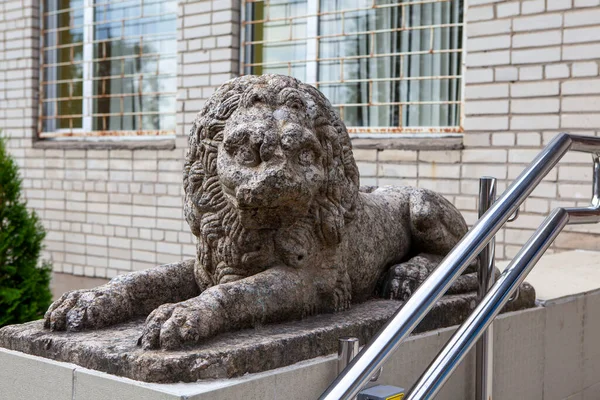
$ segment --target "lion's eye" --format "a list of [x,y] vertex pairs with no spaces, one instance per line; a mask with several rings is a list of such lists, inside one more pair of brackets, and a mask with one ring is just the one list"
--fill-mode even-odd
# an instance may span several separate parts
[[286,106],[295,110],[302,110],[304,109],[304,105],[302,101],[301,100],[297,98],[292,97],[286,100]]
[[298,162],[302,165],[311,165],[313,164],[315,160],[315,156],[313,151],[309,149],[302,149],[298,155]]
[[259,164],[259,155],[255,150],[248,146],[240,146],[237,153],[236,157],[241,164],[251,167],[253,167]]

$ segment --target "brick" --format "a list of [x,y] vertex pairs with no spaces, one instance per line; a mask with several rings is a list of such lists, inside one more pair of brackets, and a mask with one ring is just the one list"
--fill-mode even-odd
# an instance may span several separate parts
[[417,169],[416,165],[398,164],[379,164],[378,169],[378,176],[382,177],[417,178]]
[[511,36],[507,34],[506,35],[490,36],[483,37],[479,38],[472,38],[467,41],[467,55],[469,52],[486,51],[500,49],[506,49],[511,47]]
[[391,149],[389,150],[383,150],[378,153],[378,160],[383,162],[388,161],[417,161],[417,151],[401,150],[395,150]]
[[185,15],[199,14],[203,13],[207,13],[211,11],[211,2],[195,1],[196,2],[191,2],[183,5],[185,11]]
[[595,96],[593,97],[566,97],[562,99],[562,103],[561,105],[563,112],[569,112],[592,111],[600,111],[600,96]]
[[175,243],[158,242],[157,245],[157,251],[158,253],[162,253],[180,255],[181,253],[181,244]]
[[446,165],[435,163],[418,163],[418,176],[421,178],[460,178],[460,165]]
[[359,170],[359,172],[361,176],[376,176],[377,174],[377,167],[376,163],[357,162],[357,166]]
[[475,99],[498,98],[503,98],[508,96],[508,84],[486,84],[482,85],[467,85],[466,90],[465,99]]
[[578,43],[591,42],[600,40],[600,30],[596,27],[584,27],[586,28],[565,29],[563,32],[563,41],[565,44]]
[[560,100],[557,98],[544,98],[540,99],[536,98],[536,99],[511,100],[511,113],[516,114],[528,114],[551,113],[557,113],[560,108]]
[[600,5],[600,0],[574,0],[574,6],[577,7],[592,7]]
[[473,130],[478,131],[491,131],[504,130],[508,129],[508,116],[487,116],[485,117],[468,117],[465,119],[464,128],[468,131]]
[[513,133],[494,133],[492,136],[492,145],[501,147],[504,146],[513,146],[515,142],[515,134]]
[[377,150],[359,149],[354,149],[352,150],[355,160],[360,161],[373,161],[373,162],[377,160]]
[[563,82],[561,86],[561,91],[563,95],[570,94],[593,94],[600,93],[600,79],[589,79],[585,80],[575,80]]
[[501,3],[496,6],[496,10],[497,18],[501,18],[508,17],[516,15],[519,15],[520,11],[520,3],[517,1],[513,1],[511,2],[507,2]]
[[510,93],[511,91],[511,97],[527,97],[546,96],[559,95],[559,83],[555,81],[544,81],[546,82],[524,83],[515,83],[511,84]]
[[479,67],[484,66],[503,65],[510,64],[510,51],[506,50],[502,51],[490,51],[478,53],[467,53],[467,58],[466,62],[467,66],[472,67],[472,66]]
[[465,115],[498,114],[508,114],[508,100],[489,100],[487,101],[470,101],[465,104]]
[[600,24],[600,10],[588,10],[574,11],[568,12],[564,14],[564,27],[576,26],[591,25],[596,25]]
[[528,1],[523,1],[521,5],[521,13],[525,15],[526,14],[534,14],[543,12],[545,8],[545,0],[526,0]]
[[517,146],[521,146],[526,147],[528,146],[537,147],[541,146],[541,136],[539,133],[529,132],[520,132],[516,135],[517,141]]
[[539,150],[517,149],[510,149],[508,152],[508,163],[515,163],[519,164],[523,163],[527,164],[531,162],[535,158],[539,152]]
[[470,23],[467,32],[467,37],[473,37],[489,35],[495,35],[505,33],[511,33],[511,20],[493,20],[489,21],[485,21],[481,22]]
[[466,83],[477,83],[494,82],[494,70],[491,68],[470,68],[467,73],[464,77]]
[[471,6],[496,3],[504,1],[505,0],[471,0],[469,3],[470,7]]
[[207,37],[211,35],[211,26],[209,25],[204,25],[206,26],[201,26],[190,28],[192,27],[190,27],[183,29],[183,37],[186,39],[200,38]]
[[584,45],[578,45],[564,46],[563,51],[563,60],[574,60],[591,59],[596,60],[600,58],[600,44],[588,44]]
[[468,22],[480,21],[485,20],[489,20],[494,18],[494,5],[487,5],[489,6],[474,7],[470,7],[466,14]]
[[561,47],[547,47],[539,49],[515,50],[511,51],[511,64],[520,64],[543,63],[557,61],[561,60]]
[[512,116],[510,123],[510,130],[531,130],[554,129],[559,129],[559,119],[558,115],[527,115],[525,116]]
[[594,60],[589,62],[573,63],[572,68],[572,73],[574,77],[579,77],[594,76],[598,75],[598,64]]
[[513,21],[513,30],[516,32],[522,31],[545,30],[552,28],[560,28],[562,25],[562,14],[544,14],[540,15],[525,17],[515,18]]
[[558,187],[558,193],[561,198],[578,199],[589,199],[591,196],[592,185],[588,184],[577,184],[561,183]]
[[600,114],[595,113],[593,114],[561,114],[561,128],[586,128],[597,129],[600,124]]
[[518,78],[518,68],[516,67],[501,67],[495,69],[495,80],[498,81],[516,81]]
[[549,65],[545,66],[545,70],[546,78],[549,79],[562,78],[569,77],[570,73],[569,66],[566,64],[552,64],[554,65]]
[[562,180],[571,181],[591,181],[593,174],[593,168],[582,166],[559,165],[558,170],[558,179]]
[[507,171],[507,165],[498,165],[476,164],[464,164],[461,169],[463,178],[478,178],[482,176],[490,176],[495,177],[499,179],[506,179]]
[[486,149],[467,149],[463,150],[462,159],[462,163],[505,163],[507,160],[507,150],[484,148]]
[[560,10],[564,10],[572,8],[572,0],[547,0],[547,10],[550,11]]
[[419,187],[431,190],[438,192],[442,194],[460,194],[460,184],[458,180],[428,179],[419,179],[418,185]]
[[460,162],[461,155],[461,151],[455,150],[453,151],[419,151],[418,157],[419,161],[424,162],[432,162],[449,164],[456,163]]
[[543,77],[543,70],[542,66],[534,66],[530,67],[521,67],[519,70],[519,80],[523,81],[524,80],[541,80]]

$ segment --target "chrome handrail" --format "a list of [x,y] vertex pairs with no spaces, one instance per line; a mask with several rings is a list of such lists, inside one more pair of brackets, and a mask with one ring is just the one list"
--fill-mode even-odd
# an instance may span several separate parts
[[[417,326],[439,299],[526,199],[540,182],[569,150],[600,154],[600,138],[580,136],[561,133],[556,136],[506,190],[498,200],[479,220],[405,303],[334,381],[321,396],[320,400],[348,400],[354,398],[403,341]],[[472,324],[490,315],[504,299],[508,300],[511,294],[500,290],[519,287],[513,283],[521,280],[570,219],[575,223],[596,222],[600,201],[600,177],[595,174],[600,171],[597,154],[594,158],[594,197],[590,208],[557,209],[545,222],[540,229],[543,236],[532,238],[519,253],[479,306],[461,327],[440,355],[440,363],[433,362],[430,369],[418,382],[409,393],[407,399],[423,399],[435,394],[456,366],[448,364],[464,356],[465,348],[471,346],[485,329],[478,330],[476,338],[474,334],[461,339],[458,332],[475,332]],[[540,252],[531,246],[541,244],[547,246]],[[493,317],[483,322],[486,328]],[[451,344],[461,348],[455,351]],[[523,268],[520,273],[514,268]]]

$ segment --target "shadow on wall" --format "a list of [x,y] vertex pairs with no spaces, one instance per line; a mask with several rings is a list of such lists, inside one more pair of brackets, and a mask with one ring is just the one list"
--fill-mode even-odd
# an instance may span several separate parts
[[93,278],[82,276],[76,276],[65,273],[52,273],[50,285],[53,301],[59,298],[65,292],[78,289],[87,289],[96,287],[106,283],[110,280],[101,278]]

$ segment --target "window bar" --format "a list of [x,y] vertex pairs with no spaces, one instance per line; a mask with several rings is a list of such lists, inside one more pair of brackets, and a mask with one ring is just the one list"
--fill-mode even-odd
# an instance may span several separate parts
[[[142,93],[143,85],[143,72],[138,79],[138,90],[140,109],[143,110],[143,91]],[[143,36],[140,40],[139,49],[139,60],[141,60],[143,55]],[[143,130],[143,120],[141,114],[138,117],[138,130]],[[161,75],[159,74],[158,65],[159,63],[157,63],[157,71],[156,76]],[[142,2],[142,14],[143,12],[143,0]],[[159,96],[153,96],[156,98]],[[122,98],[124,102],[124,98],[122,97]]]
[[[368,11],[374,9],[378,9],[398,7],[403,7],[413,5],[419,5],[435,3],[440,3],[452,1],[453,0],[424,0],[422,1],[417,1],[386,4],[379,4],[374,6],[354,8],[332,11],[301,15],[299,15],[288,17],[269,18],[269,12],[268,10],[265,18],[258,20],[246,21],[246,24],[259,24],[267,22],[284,22],[289,19],[303,19],[309,17],[316,16],[314,15],[321,16],[334,15],[342,13]],[[265,9],[270,7],[270,0],[264,0]],[[246,0],[246,3],[255,3],[260,1]],[[311,0],[306,0],[310,2]]]
[[348,60],[353,60],[366,59],[375,57],[379,58],[384,57],[391,57],[405,55],[418,55],[441,54],[462,53],[463,49],[440,49],[438,50],[425,50],[402,52],[382,53],[358,55],[349,56],[329,57],[317,59],[299,59],[288,61],[276,61],[260,63],[251,63],[246,65],[251,66],[268,66],[287,65],[288,63],[297,64],[304,64],[315,61],[338,61],[344,58]]
[[[57,127],[58,101],[52,101],[52,113],[55,118],[49,120],[48,128],[54,131]],[[58,96],[58,85],[54,84],[55,85],[49,85],[46,89],[47,97],[56,99]],[[47,68],[48,74],[48,78],[55,80],[58,78],[58,73],[57,68]],[[55,62],[58,61],[58,50],[53,50],[49,52],[50,56]],[[54,27],[58,26],[58,16],[54,16],[49,19],[50,23]],[[55,32],[49,34],[50,41],[57,44],[57,38],[58,34]],[[42,51],[42,65],[48,61],[43,59],[45,52]],[[55,8],[57,0],[52,0],[52,4]],[[44,36],[42,34],[42,39]]]
[[[313,39],[308,39],[306,42],[306,59],[311,61],[306,62],[306,74],[305,81],[310,82],[318,82],[318,70],[319,48],[318,30],[319,22],[319,0],[308,0],[307,5],[307,13],[310,15],[307,19],[306,33],[308,37],[313,37]],[[290,19],[290,21],[290,27],[292,24]]]
[[[364,31],[360,31],[344,33],[340,33],[321,35],[317,35],[317,39],[324,39],[337,38],[351,36],[356,36],[369,35],[373,33],[377,34],[382,33],[392,33],[402,31],[413,31],[428,30],[432,28],[437,29],[460,27],[462,27],[464,23],[450,23],[446,24],[437,24],[418,26],[380,29]],[[292,40],[285,39],[263,40],[252,40],[243,42],[248,45],[262,44],[285,43],[292,41],[304,41],[310,39],[314,39],[314,37],[304,36],[306,37],[295,38]],[[339,14],[343,19],[344,12]],[[293,17],[286,17],[292,21]],[[266,22],[272,22],[271,20]]]
[[83,61],[83,90],[82,111],[82,128],[84,133],[91,132],[92,130],[92,107],[93,83],[92,79],[93,61],[88,61],[93,59],[94,17],[94,11],[93,0],[84,0],[84,14]]
[[[403,89],[404,97],[392,101],[379,103],[373,102],[378,100],[374,94],[375,82],[413,81],[415,90],[420,87],[420,82],[424,82],[425,86],[455,87],[463,81],[460,69],[452,66],[450,71],[432,67],[414,71],[413,76],[406,74],[407,64],[420,64],[416,59],[429,57],[433,54],[442,54],[444,58],[460,59],[463,49],[459,48],[461,42],[455,42],[453,31],[464,26],[459,16],[444,18],[434,16],[420,20],[421,26],[408,26],[411,12],[419,12],[421,8],[413,10],[409,6],[414,5],[431,4],[436,8],[460,9],[460,0],[437,0],[417,1],[380,5],[374,0],[366,7],[320,12],[317,0],[306,0],[307,7],[304,15],[298,14],[290,17],[288,13],[281,17],[271,18],[269,0],[263,2],[267,10],[254,21],[250,14],[242,23],[247,27],[254,25],[282,21],[291,25],[294,18],[307,20],[304,38],[293,37],[293,29],[287,40],[280,36],[272,40],[269,36],[251,38],[250,28],[243,31],[249,40],[244,42],[246,55],[243,60],[244,64],[242,70],[247,73],[252,69],[259,67],[285,67],[289,73],[296,73],[295,65],[305,65],[306,77],[305,81],[319,88],[331,85],[332,96],[337,97],[344,84],[365,82],[368,86],[369,94],[363,102],[348,103],[343,100],[334,104],[343,119],[346,107],[383,106],[398,107],[399,122],[394,119],[393,126],[351,127],[348,131],[357,132],[461,132],[462,128],[439,116],[441,126],[405,126],[411,122],[419,123],[420,118],[403,121],[403,114],[407,111],[406,106],[432,105],[431,110],[441,112],[440,105],[454,109],[462,109],[460,100],[455,100],[459,95],[456,91],[446,93],[443,89],[437,98],[447,100],[435,101],[421,101],[420,96],[405,98],[407,91]],[[400,22],[401,28],[392,24],[393,28],[367,30],[363,32],[346,32],[347,12],[389,8],[401,9],[401,16],[394,20]],[[397,65],[390,77],[379,78],[369,76],[350,80],[346,70],[350,62],[371,58],[383,57],[396,57],[400,70]],[[296,59],[260,61],[252,58],[250,53],[260,44],[293,42],[306,41],[306,56]],[[371,44],[360,55],[338,56],[334,51],[330,57],[321,58],[320,45],[322,39],[353,36],[368,35]],[[310,32],[310,19],[317,17],[317,30],[319,30],[320,16],[333,15],[341,27],[341,33],[322,34]],[[312,78],[309,63],[315,63],[318,75],[319,63],[326,62],[339,68],[339,78],[335,81],[335,72],[330,81],[320,81],[318,77]],[[402,48],[393,50],[386,53],[377,54],[378,33],[389,33],[400,41]],[[448,29],[452,42],[452,46],[443,44],[435,34],[446,35],[439,29]],[[413,31],[410,43],[404,41],[410,36],[396,32]],[[259,1],[247,0],[243,4],[256,3]],[[251,7],[244,10],[249,15],[252,11]],[[339,46],[333,38],[332,46]],[[316,47],[311,46],[312,41],[316,41]],[[316,54],[311,56],[313,49]]]

